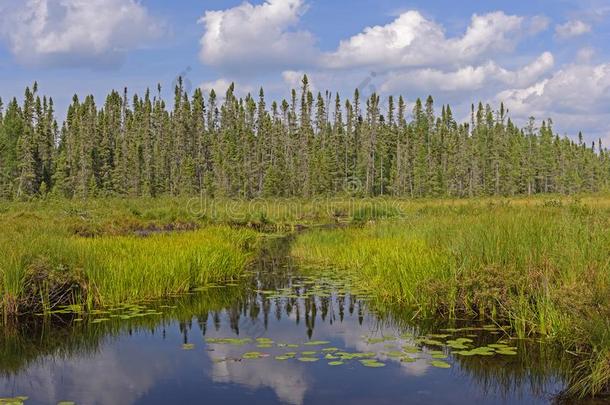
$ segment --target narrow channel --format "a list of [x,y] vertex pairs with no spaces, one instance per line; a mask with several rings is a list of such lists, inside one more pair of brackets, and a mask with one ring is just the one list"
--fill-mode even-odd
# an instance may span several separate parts
[[324,403],[388,404],[393,403],[434,404],[540,404],[557,402],[564,385],[565,364],[559,356],[540,342],[512,340],[498,325],[484,325],[465,321],[449,324],[440,320],[413,321],[401,311],[370,302],[367,292],[333,269],[300,267],[289,258],[290,238],[269,237],[261,254],[241,281],[207,287],[191,294],[158,302],[147,302],[99,311],[83,319],[73,314],[56,315],[53,319],[40,319],[3,326],[0,335],[0,398],[28,397],[26,404],[47,404],[68,401],[78,404],[148,404],[189,403],[309,404]]

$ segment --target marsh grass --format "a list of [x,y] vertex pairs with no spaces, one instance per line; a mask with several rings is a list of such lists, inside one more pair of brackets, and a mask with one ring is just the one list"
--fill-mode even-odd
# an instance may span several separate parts
[[220,226],[214,226],[201,230],[183,233],[154,235],[146,238],[133,236],[107,237],[88,239],[78,239],[73,241],[83,270],[83,276],[92,292],[90,295],[96,304],[104,306],[160,297],[187,292],[210,283],[236,279],[242,272],[251,258],[255,243],[255,232],[248,230],[238,230]]
[[516,337],[544,336],[551,339],[580,360],[570,386],[571,392],[577,395],[597,394],[607,389],[610,378],[610,262],[610,211],[605,203],[589,206],[577,201],[558,204],[546,204],[543,200],[529,204],[478,203],[454,205],[403,206],[402,217],[354,228],[313,231],[300,236],[293,246],[292,254],[303,261],[336,267],[352,273],[364,287],[372,289],[379,302],[398,303],[421,318],[440,315],[450,318],[467,315],[475,318],[509,321]]
[[257,246],[255,230],[206,223],[191,215],[176,202],[167,204],[143,202],[141,210],[136,209],[133,203],[121,202],[94,201],[89,203],[63,202],[42,202],[4,205],[0,211],[0,310],[5,317],[49,312],[59,305],[74,303],[86,304],[89,308],[181,293],[210,282],[235,278],[243,271]]

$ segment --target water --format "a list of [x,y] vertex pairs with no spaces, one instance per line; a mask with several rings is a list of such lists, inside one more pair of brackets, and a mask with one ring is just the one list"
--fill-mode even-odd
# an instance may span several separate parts
[[[335,272],[295,269],[285,258],[285,242],[278,240],[272,253],[262,257],[249,276],[236,285],[213,288],[165,302],[144,303],[141,307],[120,308],[75,322],[79,315],[59,313],[52,322],[39,319],[4,327],[0,334],[0,397],[28,396],[27,404],[56,404],[61,401],[73,401],[77,404],[184,404],[188,403],[257,404],[325,404],[329,403],[374,404],[410,403],[415,404],[528,404],[551,403],[564,386],[562,380],[566,367],[562,360],[539,343],[507,341],[508,346],[515,347],[516,355],[461,356],[430,343],[417,343],[415,339],[432,334],[449,334],[442,341],[459,338],[471,340],[470,348],[503,341],[507,338],[497,329],[468,324],[472,329],[447,332],[443,329],[464,325],[449,325],[434,321],[413,323],[403,311],[379,308],[366,300],[367,292],[339,277]],[[345,360],[343,365],[330,366],[327,355],[339,357],[331,348],[365,357]],[[450,369],[431,366],[434,350],[450,353],[446,359],[436,359],[450,364]],[[366,367],[361,361],[370,356],[384,367]],[[279,361],[274,357],[295,351],[297,357]],[[261,352],[262,358],[244,359],[244,353]],[[402,349],[417,345],[419,353],[406,353]],[[300,362],[299,357],[318,358],[315,362]],[[304,344],[313,341],[326,341],[312,347]],[[220,345],[216,339],[233,339]],[[94,324],[90,319],[108,319]],[[235,339],[250,339],[242,344]]]

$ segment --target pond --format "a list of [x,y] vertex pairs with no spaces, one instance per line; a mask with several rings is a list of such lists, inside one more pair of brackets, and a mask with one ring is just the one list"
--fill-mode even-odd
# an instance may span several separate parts
[[386,308],[369,301],[368,292],[334,270],[297,268],[287,257],[287,239],[272,239],[267,250],[240,282],[208,287],[192,294],[160,302],[149,302],[112,308],[84,316],[71,307],[55,314],[52,319],[35,319],[4,327],[0,334],[0,398],[28,404],[169,404],[177,403],[268,404],[278,403],[297,404],[342,403],[359,404],[464,404],[553,403],[564,388],[564,377],[569,364],[541,342],[512,340],[501,325],[489,325],[470,322],[415,321],[401,310]]

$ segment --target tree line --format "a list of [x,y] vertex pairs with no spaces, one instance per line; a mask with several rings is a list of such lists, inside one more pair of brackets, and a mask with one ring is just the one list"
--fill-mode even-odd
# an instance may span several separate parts
[[586,145],[580,133],[577,140],[555,135],[550,118],[537,127],[533,117],[523,129],[514,124],[503,105],[496,110],[487,105],[472,106],[470,122],[458,124],[449,105],[443,105],[439,115],[430,96],[424,102],[418,98],[410,112],[403,97],[382,99],[375,93],[363,99],[357,89],[350,99],[342,100],[339,94],[313,92],[305,75],[300,90],[292,90],[289,99],[267,105],[262,87],[258,95],[238,98],[232,84],[222,99],[212,90],[206,96],[200,88],[189,96],[180,79],[176,87],[171,108],[161,96],[161,87],[130,98],[126,89],[121,93],[112,90],[100,107],[91,95],[81,99],[75,94],[62,125],[56,120],[53,99],[38,94],[38,84],[26,89],[21,105],[14,97],[5,107],[0,98],[0,199],[28,199],[49,194],[70,198],[117,196],[207,195],[213,197],[251,198],[264,197],[305,197],[348,194],[364,196],[445,197],[504,196],[558,193],[596,192],[610,185],[610,152],[599,142]]

